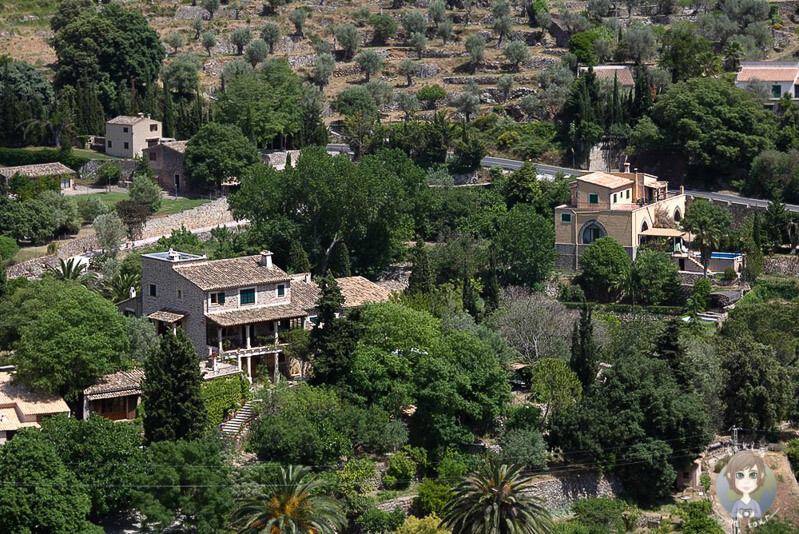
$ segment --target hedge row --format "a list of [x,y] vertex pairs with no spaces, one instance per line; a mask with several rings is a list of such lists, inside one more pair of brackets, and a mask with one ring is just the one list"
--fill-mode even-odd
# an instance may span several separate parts
[[224,422],[225,416],[240,408],[249,399],[249,382],[240,375],[216,379],[202,383],[201,392],[209,419],[209,425],[214,428]]
[[89,161],[89,158],[74,154],[68,147],[61,149],[41,149],[33,150],[10,148],[0,148],[0,164],[7,166],[16,166],[60,162],[74,170],[78,170]]
[[[635,312],[639,313],[644,312],[656,315],[678,316],[686,313],[685,308],[678,306],[635,305]],[[589,303],[595,310],[604,312],[627,313],[631,313],[633,309],[632,305],[613,303],[609,304],[593,303]],[[566,307],[572,309],[579,309],[583,307],[583,302],[561,302]]]

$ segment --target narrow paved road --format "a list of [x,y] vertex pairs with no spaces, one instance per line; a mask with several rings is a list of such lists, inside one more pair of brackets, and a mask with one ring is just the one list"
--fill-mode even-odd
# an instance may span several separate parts
[[[757,207],[765,209],[768,205],[769,201],[730,194],[686,189],[685,193],[694,197],[706,198],[712,200],[742,204],[751,207]],[[515,171],[523,165],[524,161],[488,156],[481,161],[481,165],[485,167],[500,167],[505,170]],[[567,175],[578,175],[588,171],[583,170],[540,164],[536,164],[538,174],[553,177],[559,173]],[[328,151],[352,153],[346,144],[331,144],[327,146]],[[799,212],[799,205],[785,204],[786,209],[791,212]]]

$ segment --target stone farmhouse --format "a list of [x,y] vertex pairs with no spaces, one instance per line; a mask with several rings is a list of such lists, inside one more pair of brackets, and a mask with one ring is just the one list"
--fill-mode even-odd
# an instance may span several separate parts
[[629,66],[621,65],[601,65],[590,67],[579,67],[580,74],[592,69],[598,82],[602,84],[606,84],[612,87],[614,80],[618,81],[620,88],[625,91],[632,91],[635,86],[634,76],[632,70]]
[[53,163],[47,163],[8,167],[0,168],[0,176],[7,187],[11,179],[17,175],[26,177],[31,180],[35,180],[45,177],[51,177],[59,179],[61,191],[74,188],[74,180],[76,176],[76,172],[58,161]]
[[[293,362],[289,362],[283,353],[285,342],[281,334],[291,329],[310,328],[316,321],[315,307],[320,290],[309,274],[290,275],[273,264],[271,252],[263,251],[260,255],[210,261],[206,257],[171,250],[142,255],[141,291],[139,295],[118,305],[121,310],[147,317],[156,324],[159,333],[180,328],[184,329],[199,354],[212,360],[214,369],[226,364],[243,372],[251,382],[263,366],[277,379],[279,373],[290,376]],[[390,291],[362,277],[355,276],[338,279],[347,309],[371,302],[380,302],[389,299]]]
[[176,194],[180,194],[188,192],[190,188],[184,169],[184,157],[187,141],[164,141],[143,149],[143,157],[147,159],[161,188]]
[[602,237],[609,236],[620,242],[631,258],[635,258],[639,247],[646,239],[661,237],[680,241],[679,245],[690,236],[674,227],[681,220],[686,211],[686,197],[681,187],[678,193],[670,191],[667,182],[658,180],[655,176],[627,170],[629,172],[594,172],[578,177],[572,186],[570,203],[555,207],[555,246],[558,253],[557,264],[558,268],[575,272],[579,266],[579,257],[590,243]]
[[9,372],[0,372],[0,446],[10,439],[19,429],[27,427],[38,427],[44,418],[59,414],[70,415],[70,410],[67,404],[60,396],[39,392],[32,391],[23,385],[12,383],[13,375]]
[[768,107],[774,107],[784,94],[788,94],[793,99],[799,98],[799,62],[743,62],[734,82],[737,87],[745,89],[751,86],[761,86],[769,98],[763,103]]
[[105,152],[109,155],[125,158],[132,158],[136,156],[141,156],[144,148],[157,144],[162,136],[162,123],[140,113],[135,116],[118,116],[106,122],[105,133]]

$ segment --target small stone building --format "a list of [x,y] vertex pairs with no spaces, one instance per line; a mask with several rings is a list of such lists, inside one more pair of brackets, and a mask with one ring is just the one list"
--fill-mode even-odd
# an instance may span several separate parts
[[52,177],[60,180],[60,186],[61,190],[71,189],[74,188],[74,180],[76,176],[76,172],[59,162],[46,163],[0,168],[0,177],[8,187],[11,178],[17,175],[26,177],[32,180],[36,180],[45,177]]
[[137,417],[137,408],[141,401],[141,383],[144,377],[144,371],[140,369],[133,369],[129,371],[122,371],[101,377],[95,384],[84,390],[83,418],[88,419],[90,415],[94,413],[111,420],[131,420]]
[[187,193],[190,189],[184,168],[184,157],[187,141],[165,141],[143,149],[143,157],[147,159],[162,189],[178,194]]

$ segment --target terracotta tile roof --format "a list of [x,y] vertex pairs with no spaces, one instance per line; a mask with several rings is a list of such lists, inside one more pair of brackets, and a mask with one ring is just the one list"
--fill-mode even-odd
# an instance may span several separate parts
[[606,79],[612,82],[616,78],[622,87],[634,87],[635,84],[633,74],[630,68],[626,66],[608,65],[598,66],[593,67],[594,72],[598,80]]
[[12,374],[7,372],[0,372],[0,407],[9,408],[16,406],[18,410],[26,416],[62,413],[68,414],[71,411],[65,401],[59,396],[37,391],[32,391],[21,384],[12,384]]
[[162,309],[148,315],[148,319],[156,320],[171,324],[179,321],[188,315],[187,313],[166,309]]
[[794,82],[799,74],[799,63],[787,62],[744,62],[741,69],[736,76],[736,82],[752,82],[756,81],[769,82]]
[[268,268],[260,265],[260,255],[210,261],[195,262],[184,265],[175,265],[173,270],[204,291],[248,286],[290,280],[289,274],[275,266]]
[[304,310],[292,304],[286,304],[282,305],[260,306],[206,314],[205,317],[220,326],[226,327],[258,322],[270,321],[303,317],[307,315]]
[[9,178],[17,174],[29,177],[56,176],[69,174],[73,176],[76,172],[59,162],[38,164],[19,166],[0,168],[0,175]]
[[15,409],[11,408],[0,409],[0,431],[14,431],[26,427],[39,427],[38,423],[34,422],[21,422]]
[[188,141],[174,141],[160,143],[166,148],[168,148],[182,154],[185,152],[186,146]]
[[141,384],[145,374],[143,369],[133,369],[129,371],[122,371],[101,377],[95,384],[84,390],[84,394],[87,396],[88,400],[94,400],[132,395],[141,393]]
[[[388,300],[391,294],[390,290],[360,276],[336,278],[345,301],[344,308],[350,308],[355,307],[368,303],[382,302]],[[291,284],[291,292],[292,304],[309,311],[315,308],[320,292],[318,285],[314,281],[308,282],[294,278]]]
[[603,172],[594,172],[577,177],[577,181],[581,181],[597,185],[611,189],[614,189],[625,186],[630,186],[634,183],[630,179]]
[[127,116],[121,115],[107,121],[107,124],[132,125],[145,120],[156,122],[155,120],[145,116]]

